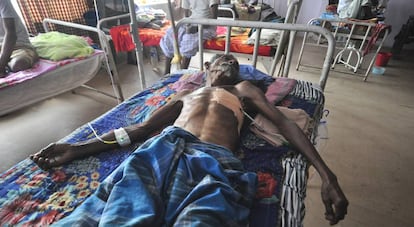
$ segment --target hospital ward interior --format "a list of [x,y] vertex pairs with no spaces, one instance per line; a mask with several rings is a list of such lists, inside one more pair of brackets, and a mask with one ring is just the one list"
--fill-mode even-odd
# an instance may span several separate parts
[[[203,71],[207,69],[203,64],[216,54],[232,53],[240,63],[240,79],[253,81],[269,93],[271,87],[279,99],[273,103],[279,108],[299,110],[306,115],[306,133],[320,155],[335,175],[349,203],[344,219],[332,226],[325,218],[325,206],[321,199],[321,177],[312,165],[285,142],[275,145],[254,133],[249,125],[240,130],[240,150],[235,154],[247,170],[257,174],[258,190],[252,200],[245,226],[317,227],[330,226],[353,227],[412,227],[414,206],[414,184],[410,177],[414,171],[414,154],[410,154],[414,141],[414,15],[414,6],[405,0],[341,0],[337,1],[317,0],[231,0],[209,1],[218,3],[218,19],[184,19],[182,6],[193,0],[69,0],[61,1],[39,0],[11,0],[36,47],[50,41],[39,40],[41,35],[58,35],[54,39],[62,41],[69,35],[87,44],[88,56],[55,58],[41,56],[33,68],[8,75],[0,80],[0,226],[48,226],[63,220],[92,196],[102,182],[118,177],[114,173],[140,144],[118,148],[77,160],[46,170],[40,168],[28,157],[52,143],[59,141],[74,143],[97,137],[105,132],[141,122],[184,87],[195,88],[204,84]],[[174,57],[169,74],[163,73],[167,59],[160,47],[160,41],[168,29],[177,29],[195,23],[201,38],[201,28],[216,27],[217,37],[199,42],[197,54],[191,58],[188,69],[175,69],[174,61],[178,44],[174,46]],[[225,207],[216,207],[226,213]]]

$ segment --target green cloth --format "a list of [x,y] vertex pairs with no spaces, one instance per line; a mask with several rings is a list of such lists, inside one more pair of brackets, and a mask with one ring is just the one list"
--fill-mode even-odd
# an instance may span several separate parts
[[51,32],[43,33],[33,38],[32,43],[40,57],[43,58],[55,61],[71,58],[88,57],[94,53],[94,49],[88,44],[86,40],[81,37],[75,35],[71,35],[59,32],[53,31]]

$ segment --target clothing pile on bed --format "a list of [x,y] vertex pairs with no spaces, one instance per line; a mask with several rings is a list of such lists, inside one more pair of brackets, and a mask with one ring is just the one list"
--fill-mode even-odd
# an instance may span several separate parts
[[40,58],[56,61],[73,58],[83,58],[91,56],[94,52],[94,50],[87,41],[86,38],[80,37],[81,36],[67,34],[55,31],[51,31],[53,32],[42,33],[33,38],[31,41],[36,50]]
[[[168,128],[150,144],[138,144],[105,152],[69,163],[51,170],[43,171],[29,159],[20,162],[4,173],[0,175],[0,225],[47,225],[62,220],[62,224],[72,219],[62,219],[72,213],[78,217],[87,217],[83,221],[92,223],[99,219],[105,223],[126,223],[130,221],[152,220],[156,223],[173,223],[177,220],[188,221],[186,212],[200,215],[202,220],[219,211],[221,215],[229,215],[243,223],[250,210],[248,221],[251,226],[278,226],[284,219],[286,212],[294,215],[289,219],[299,218],[293,212],[303,213],[303,207],[290,207],[285,205],[295,203],[294,199],[304,199],[304,187],[282,182],[290,176],[286,175],[285,165],[294,165],[294,163],[285,163],[285,158],[295,154],[286,144],[275,148],[251,132],[248,125],[242,129],[240,148],[236,156],[214,146],[204,144],[188,133],[174,127]],[[203,73],[187,72],[168,76],[149,88],[137,94],[91,122],[94,129],[101,134],[120,127],[142,122],[154,111],[167,102],[179,89],[199,87],[204,81]],[[311,89],[311,83],[282,78],[276,80],[250,67],[241,66],[241,78],[250,80],[264,90],[270,85],[279,83],[292,85],[283,97],[278,97],[277,105],[303,109],[312,117],[319,117],[323,103],[323,96]],[[83,141],[93,138],[94,134],[88,126],[84,125],[60,141],[72,143]],[[133,152],[139,145],[151,153],[157,149],[160,159],[153,159],[145,153]],[[177,152],[168,152],[151,146],[165,146],[165,140],[179,145],[173,147]],[[224,194],[230,205],[225,207],[216,207],[214,201]],[[300,174],[305,174],[306,165],[301,164],[301,173],[295,173],[295,179],[301,180]],[[298,191],[299,197],[292,198],[291,191],[286,191],[285,186]],[[257,188],[251,188],[252,176],[257,175]],[[137,209],[142,216],[131,217],[131,209]],[[164,198],[171,199],[169,205],[159,207]],[[152,174],[143,176],[141,171],[153,171]],[[193,190],[188,194],[189,187],[196,187],[201,190]],[[198,172],[199,167],[207,172]],[[213,164],[202,167],[207,162]],[[82,212],[89,209],[94,212]],[[195,180],[190,184],[189,179]],[[187,162],[185,158],[193,160]],[[252,194],[256,189],[256,195]]]

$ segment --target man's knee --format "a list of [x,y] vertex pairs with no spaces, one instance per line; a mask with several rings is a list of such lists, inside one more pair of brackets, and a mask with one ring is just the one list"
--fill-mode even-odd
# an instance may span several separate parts
[[9,67],[12,72],[16,72],[28,69],[32,67],[34,62],[29,58],[25,57],[21,58],[13,58],[9,63]]
[[38,59],[38,56],[34,51],[22,49],[14,51],[8,64],[9,67],[12,72],[16,72],[24,70],[31,68]]

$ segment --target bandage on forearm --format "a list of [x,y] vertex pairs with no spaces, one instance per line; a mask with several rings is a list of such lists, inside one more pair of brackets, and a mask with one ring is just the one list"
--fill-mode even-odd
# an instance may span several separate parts
[[117,142],[121,147],[123,147],[131,144],[131,142],[130,138],[128,134],[124,128],[119,128],[114,130],[114,135]]

